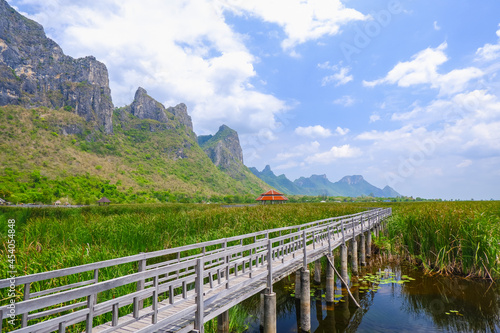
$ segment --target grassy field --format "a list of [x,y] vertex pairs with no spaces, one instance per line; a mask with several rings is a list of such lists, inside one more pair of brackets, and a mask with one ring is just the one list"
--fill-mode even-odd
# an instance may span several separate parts
[[[476,277],[490,277],[494,279],[500,275],[500,202],[427,202],[423,203],[368,203],[362,204],[316,203],[237,207],[226,208],[219,205],[187,204],[116,205],[107,207],[57,208],[30,208],[0,207],[1,262],[0,269],[8,272],[8,219],[15,219],[16,255],[18,275],[30,274],[90,263],[114,258],[248,233],[285,226],[295,225],[329,217],[351,214],[373,206],[393,207],[393,217],[388,220],[386,238],[392,249],[406,256],[413,256],[429,271]],[[120,271],[103,269],[99,272],[101,281],[136,271],[137,267],[131,264],[120,266]],[[233,331],[240,331],[244,328],[242,320],[232,320]],[[245,318],[240,309],[235,308],[233,317]],[[99,302],[112,296],[102,294]],[[7,298],[3,292],[1,304],[5,304]],[[18,302],[22,296],[22,290],[18,289]],[[213,329],[216,324],[210,323],[206,328]],[[40,286],[33,285],[33,291],[39,290]],[[74,327],[72,331],[77,332],[80,328]],[[102,322],[110,319],[102,317]]]
[[[4,272],[8,271],[8,219],[15,219],[16,254],[18,275],[24,275],[74,266],[130,255],[232,236],[285,226],[301,224],[320,219],[354,213],[367,209],[355,204],[316,204],[310,203],[226,208],[218,205],[187,204],[139,205],[120,205],[105,207],[86,207],[73,209],[63,208],[16,208],[10,207],[0,208],[0,230],[2,244],[0,269]],[[103,281],[138,271],[135,263],[99,271],[99,280]],[[50,281],[52,287],[56,287],[60,283],[73,283],[86,274],[80,276],[70,276],[64,281]],[[100,302],[120,295],[102,293],[98,295]],[[110,316],[103,316],[94,323],[110,321]],[[42,286],[32,283],[32,292],[41,290]],[[242,321],[232,320],[233,328],[240,327]],[[8,300],[4,291],[1,298],[3,306]],[[23,289],[19,288],[17,301],[21,301]],[[81,331],[81,325],[69,329],[73,332]],[[241,317],[241,312],[237,308],[234,312]],[[132,309],[124,308],[121,315]],[[207,327],[216,327],[212,322]],[[85,278],[90,279],[91,271]]]
[[471,202],[442,202],[393,204],[393,216],[388,224],[387,236],[390,241],[402,254],[413,256],[417,262],[422,264],[427,271],[475,277],[497,279],[500,275],[500,202],[496,201]]

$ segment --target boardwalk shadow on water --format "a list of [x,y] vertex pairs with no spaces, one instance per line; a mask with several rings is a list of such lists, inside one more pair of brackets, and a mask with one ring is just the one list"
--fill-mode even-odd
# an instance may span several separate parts
[[[311,332],[321,333],[334,332],[500,332],[500,289],[498,285],[490,282],[451,277],[425,275],[419,270],[407,265],[392,263],[387,263],[369,266],[363,269],[358,280],[353,278],[351,292],[361,305],[359,310],[349,298],[345,289],[341,289],[339,281],[336,281],[335,304],[327,304],[324,297],[326,290],[323,276],[321,285],[311,285]],[[300,302],[294,298],[294,280],[293,275],[275,284],[273,288],[277,295],[277,329],[278,333],[293,332],[301,332],[297,318],[300,318]],[[257,295],[240,304],[250,315],[247,332],[254,333],[263,331],[260,327],[260,297]]]

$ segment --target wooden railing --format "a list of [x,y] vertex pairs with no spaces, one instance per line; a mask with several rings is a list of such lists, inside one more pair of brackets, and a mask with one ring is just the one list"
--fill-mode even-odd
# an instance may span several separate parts
[[[102,332],[110,332],[118,328],[126,326],[146,317],[151,317],[151,324],[138,332],[152,332],[189,314],[195,314],[194,328],[198,328],[214,316],[204,314],[204,308],[228,296],[233,292],[260,280],[267,281],[267,287],[272,289],[273,272],[300,260],[307,266],[309,258],[307,251],[332,251],[334,247],[351,239],[356,235],[370,230],[391,214],[391,209],[379,208],[356,214],[331,218],[294,226],[262,231],[249,234],[120,258],[84,265],[18,277],[13,281],[9,279],[0,280],[0,288],[4,291],[11,288],[11,284],[23,286],[24,300],[13,305],[9,303],[0,307],[0,319],[8,318],[14,307],[16,316],[21,315],[21,327],[14,332],[65,332],[65,327],[85,321],[86,332],[92,332],[94,318],[110,312],[111,326]],[[105,281],[99,281],[99,270],[133,264],[137,265],[136,272]],[[126,294],[110,299],[102,299],[103,293],[118,289]],[[65,284],[69,276],[82,275],[84,272],[88,278],[75,283]],[[119,309],[132,304],[132,313],[119,317]],[[175,313],[160,320],[162,313],[171,311],[175,308]],[[39,290],[32,293],[31,286],[35,284]],[[144,308],[144,301],[152,305]],[[241,276],[249,277],[242,281]]]

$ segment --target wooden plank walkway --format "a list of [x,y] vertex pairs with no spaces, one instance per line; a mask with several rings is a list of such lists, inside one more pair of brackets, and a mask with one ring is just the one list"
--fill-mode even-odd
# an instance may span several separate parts
[[[388,209],[373,209],[362,213],[328,219],[297,226],[276,229],[134,256],[16,278],[16,285],[24,285],[25,300],[16,304],[16,315],[21,315],[23,327],[13,331],[18,333],[64,331],[66,326],[85,321],[86,332],[106,333],[111,332],[188,332],[194,330],[240,302],[258,293],[307,264],[320,258],[351,239],[378,226],[392,211]],[[82,272],[93,272],[93,278],[75,283],[51,288],[30,294],[30,285],[42,281],[59,279]],[[137,262],[138,272],[106,281],[99,281],[99,269]],[[125,286],[136,283],[136,290],[112,299],[101,300],[101,293]],[[93,327],[93,318],[110,312],[112,321]],[[134,311],[119,317],[119,309],[131,304]],[[0,308],[1,318],[7,318],[10,309],[5,305]],[[0,289],[9,288],[10,282],[6,279],[0,281]],[[30,324],[30,320],[53,317],[54,313],[61,316]],[[149,304],[143,308],[143,301]],[[148,260],[156,263],[147,264]],[[158,263],[158,258],[164,259]]]

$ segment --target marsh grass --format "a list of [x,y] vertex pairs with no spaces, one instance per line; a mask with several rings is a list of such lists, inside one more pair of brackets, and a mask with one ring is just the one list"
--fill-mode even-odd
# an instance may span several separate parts
[[474,277],[494,279],[500,277],[500,202],[436,202],[432,203],[414,203],[393,206],[393,216],[388,223],[388,236],[394,244],[398,245],[401,252],[406,255],[411,255],[421,263],[427,271],[448,274],[455,274]]
[[[340,204],[308,203],[265,206],[237,207],[226,208],[218,205],[183,204],[120,205],[104,207],[60,208],[30,208],[0,207],[0,234],[1,240],[0,255],[5,259],[8,253],[7,240],[8,219],[16,219],[16,263],[18,276],[65,268],[126,256],[244,234],[262,230],[301,224],[325,218],[355,213],[366,209],[364,205],[352,204]],[[92,279],[92,271],[30,285],[32,292],[43,290],[84,280]],[[99,281],[104,281],[128,274],[137,272],[137,263],[130,263],[99,270]],[[134,291],[135,285],[128,285],[112,292],[99,293],[98,303]],[[108,321],[112,318],[108,314],[95,319],[94,325]],[[0,296],[2,306],[7,303],[6,291],[2,290]],[[0,267],[3,271],[8,271],[8,262],[2,259]],[[22,285],[17,289],[17,302],[22,300]],[[78,325],[67,329],[72,332],[79,332],[82,328]],[[131,309],[120,309],[120,315]],[[242,314],[234,317],[242,318]]]

